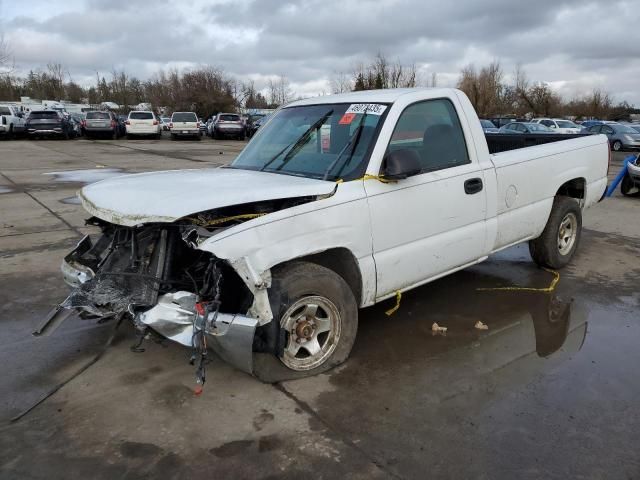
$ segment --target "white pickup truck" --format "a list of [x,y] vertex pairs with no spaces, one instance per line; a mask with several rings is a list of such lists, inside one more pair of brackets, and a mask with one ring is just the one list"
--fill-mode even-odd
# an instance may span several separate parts
[[0,104],[0,135],[6,136],[11,138],[15,135],[24,133],[26,129],[22,111],[21,113],[18,108],[12,105],[6,105]]
[[543,144],[523,148],[526,137],[486,135],[467,97],[456,89],[397,89],[341,94],[297,101],[277,111],[230,166],[219,168],[136,174],[103,181],[84,187],[79,195],[92,223],[103,231],[100,237],[85,237],[61,265],[65,280],[75,290],[45,321],[39,331],[44,331],[73,309],[88,317],[131,316],[143,339],[151,330],[195,349],[202,358],[210,347],[231,364],[264,380],[315,374],[346,361],[357,334],[358,310],[484,260],[493,253],[522,242],[529,242],[532,259],[541,266],[559,269],[569,262],[580,244],[582,210],[601,200],[606,189],[610,151],[607,137],[546,135]]

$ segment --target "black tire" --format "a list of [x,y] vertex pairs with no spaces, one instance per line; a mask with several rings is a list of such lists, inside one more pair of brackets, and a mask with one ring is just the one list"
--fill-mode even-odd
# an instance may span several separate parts
[[621,193],[625,196],[636,197],[640,196],[640,187],[636,186],[636,185],[633,181],[628,173],[623,177],[621,184]]
[[[536,239],[529,241],[529,249],[531,256],[535,263],[543,267],[558,269],[562,268],[570,262],[576,251],[580,242],[582,226],[582,218],[580,206],[576,200],[572,198],[563,196],[557,196],[554,201],[551,212],[543,233]],[[575,231],[575,236],[570,247],[562,252],[559,242],[562,224],[569,217],[575,224],[570,231]]]
[[623,146],[621,142],[622,141],[617,140],[615,141],[614,141],[612,145],[612,149],[615,151],[621,151]]
[[13,129],[13,125],[10,125],[8,133],[6,134],[6,138],[10,140],[15,139],[14,131]]
[[175,141],[177,138],[178,137],[174,134],[170,134],[172,135],[170,137],[172,141]]
[[86,139],[90,140],[93,139],[93,135],[88,133],[89,132],[85,132],[85,135]]
[[162,134],[160,133],[156,134],[154,136],[155,139],[160,140],[162,136]]
[[[272,272],[272,285],[269,291],[269,298],[274,317],[272,321],[283,322],[283,317],[292,306],[310,296],[321,297],[333,305],[338,313],[336,320],[340,325],[340,333],[334,344],[330,339],[332,331],[326,333],[324,348],[328,346],[334,350],[316,367],[303,370],[295,370],[284,364],[287,353],[281,358],[265,353],[254,353],[254,375],[262,381],[269,383],[311,376],[324,372],[344,362],[350,354],[356,337],[358,324],[358,308],[356,300],[350,288],[341,276],[326,267],[307,262],[293,262],[282,267],[274,268]],[[285,347],[295,340],[287,334]]]

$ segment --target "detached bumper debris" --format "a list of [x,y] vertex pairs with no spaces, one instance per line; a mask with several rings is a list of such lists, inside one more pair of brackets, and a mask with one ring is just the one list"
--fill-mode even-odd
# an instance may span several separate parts
[[207,350],[212,349],[224,360],[242,371],[253,374],[254,342],[259,324],[258,319],[235,312],[246,312],[254,298],[242,280],[230,265],[209,253],[195,249],[182,231],[193,232],[193,225],[149,224],[137,227],[123,227],[93,218],[88,223],[101,227],[103,235],[93,238],[86,236],[63,261],[61,268],[64,280],[73,290],[60,305],[55,307],[33,333],[37,335],[48,335],[74,311],[84,318],[129,317],[138,331],[137,351],[145,351],[139,347],[151,330],[192,350],[191,362],[197,365],[196,379],[200,387],[204,382]]

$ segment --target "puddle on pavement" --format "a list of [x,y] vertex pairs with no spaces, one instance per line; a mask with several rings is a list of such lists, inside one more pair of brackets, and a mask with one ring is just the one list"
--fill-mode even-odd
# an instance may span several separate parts
[[[553,278],[552,274],[532,266],[523,268],[511,252],[512,261],[476,266],[404,294],[399,309],[391,318],[383,313],[392,305],[391,301],[361,311],[358,335],[349,361],[328,376],[331,387],[316,399],[321,414],[336,420],[353,416],[359,418],[378,418],[387,415],[384,405],[397,403],[392,392],[402,392],[402,404],[407,410],[403,413],[397,412],[400,418],[413,415],[417,418],[428,418],[434,427],[437,423],[429,409],[445,409],[448,414],[455,415],[455,409],[448,404],[454,398],[458,409],[470,415],[472,410],[481,409],[492,396],[521,389],[538,376],[580,351],[587,335],[588,310],[571,298],[558,293],[519,291],[481,291],[488,287],[520,286],[547,288]],[[291,383],[291,390],[304,401],[314,402],[303,393],[305,381]],[[445,335],[431,331],[433,322],[448,329]],[[478,320],[487,325],[488,331],[474,328]],[[337,397],[344,397],[343,407],[336,411]],[[372,402],[358,399],[377,399]]]
[[51,172],[43,173],[43,175],[54,176],[54,181],[59,182],[79,183],[88,184],[113,177],[120,176],[124,174],[122,169],[114,168],[102,168],[98,169],[72,170],[67,171]]
[[60,200],[60,203],[67,204],[76,205],[80,205],[81,203],[80,198],[77,196],[69,196],[71,197],[67,197]]
[[9,193],[13,191],[12,189],[8,187],[0,186],[0,194],[7,193]]

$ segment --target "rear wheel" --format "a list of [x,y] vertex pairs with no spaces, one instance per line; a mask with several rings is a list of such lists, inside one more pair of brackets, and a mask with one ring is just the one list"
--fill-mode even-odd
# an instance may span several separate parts
[[621,142],[622,141],[616,140],[612,145],[613,150],[616,151],[621,151],[623,146]]
[[576,200],[570,197],[556,196],[549,219],[541,236],[529,242],[529,251],[534,262],[541,266],[556,269],[564,267],[570,262],[576,251],[581,237],[582,219],[580,206]]
[[278,321],[281,329],[285,331],[286,338],[282,355],[277,358],[270,354],[254,354],[254,374],[264,382],[273,382],[309,376],[324,372],[342,363],[348,358],[356,337],[358,321],[358,312],[356,300],[350,288],[341,276],[327,268],[309,262],[294,262],[278,269],[274,269],[272,286],[269,293],[271,307],[274,314],[274,321]]

